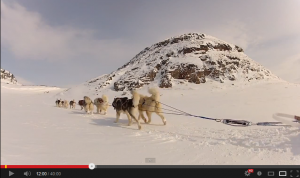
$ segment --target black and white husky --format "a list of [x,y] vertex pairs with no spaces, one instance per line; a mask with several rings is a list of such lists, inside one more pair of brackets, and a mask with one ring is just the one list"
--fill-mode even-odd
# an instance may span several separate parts
[[126,114],[128,119],[128,125],[129,127],[132,123],[132,118],[137,122],[139,130],[143,129],[142,128],[138,119],[138,106],[140,99],[140,98],[139,94],[134,91],[131,93],[133,94],[133,98],[132,99],[128,99],[128,97],[116,98],[114,100],[112,104],[112,105],[116,111],[116,119],[115,123],[117,123],[119,120],[121,112],[122,113]]
[[58,99],[57,98],[56,102],[55,102],[57,107],[59,107],[59,105],[61,101],[61,98],[60,100]]

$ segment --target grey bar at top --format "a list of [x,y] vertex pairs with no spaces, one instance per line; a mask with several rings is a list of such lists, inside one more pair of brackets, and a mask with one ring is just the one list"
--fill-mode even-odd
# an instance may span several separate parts
[[283,168],[288,168],[295,169],[293,168],[300,169],[300,165],[96,165],[95,168],[233,168],[231,169],[238,168],[244,168],[248,169],[261,168],[280,168],[285,169]]

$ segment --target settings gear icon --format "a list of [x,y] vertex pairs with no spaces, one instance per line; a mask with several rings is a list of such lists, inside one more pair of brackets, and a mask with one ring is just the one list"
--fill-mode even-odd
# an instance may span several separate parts
[[245,176],[251,176],[249,175],[252,174],[247,171],[245,171]]

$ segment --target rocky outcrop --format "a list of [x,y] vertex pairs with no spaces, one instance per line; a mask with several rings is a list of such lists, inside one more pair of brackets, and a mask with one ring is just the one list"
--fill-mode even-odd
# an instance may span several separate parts
[[278,78],[268,70],[248,57],[239,46],[227,43],[214,37],[204,34],[190,33],[171,38],[147,47],[139,53],[127,63],[110,74],[105,75],[90,81],[90,83],[99,83],[96,87],[97,90],[105,88],[109,88],[118,91],[124,91],[142,87],[152,83],[162,88],[169,88],[173,86],[175,81],[180,84],[188,83],[201,84],[205,83],[209,80],[223,83],[227,81],[240,81],[249,82],[257,80],[263,80],[269,78]]
[[1,80],[4,80],[8,82],[15,83],[13,84],[17,83],[17,79],[15,78],[14,74],[13,74],[6,70],[1,68]]

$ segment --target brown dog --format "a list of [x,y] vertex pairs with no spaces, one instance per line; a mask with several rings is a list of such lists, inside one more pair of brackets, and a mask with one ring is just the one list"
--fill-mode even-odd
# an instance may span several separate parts
[[79,100],[78,103],[81,107],[81,110],[85,108],[86,106],[86,104],[84,100]]

